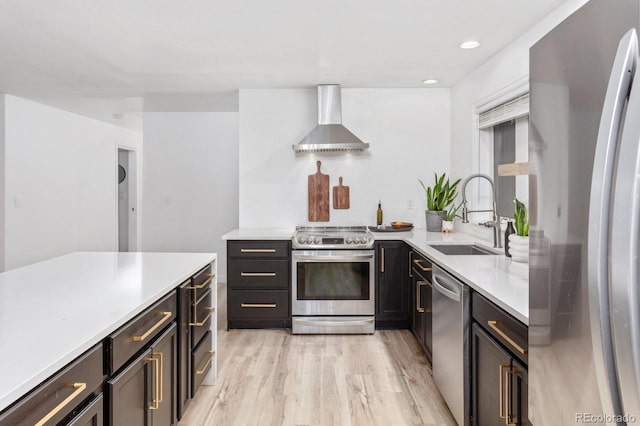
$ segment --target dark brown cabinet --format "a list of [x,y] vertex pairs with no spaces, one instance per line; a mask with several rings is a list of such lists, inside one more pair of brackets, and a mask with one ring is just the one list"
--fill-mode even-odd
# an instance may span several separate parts
[[213,278],[210,264],[180,286],[178,290],[178,303],[179,307],[178,326],[177,382],[177,412],[178,420],[182,417],[194,395],[197,389],[193,384],[194,370],[199,367],[191,362],[197,346],[201,351],[206,351],[211,358],[216,355],[212,349],[211,327],[215,313],[215,309],[213,301],[215,296],[211,283]]
[[65,425],[69,426],[103,426],[104,422],[104,401],[103,394],[101,393],[92,400],[75,416]]
[[411,330],[423,348],[429,360],[431,361],[432,345],[432,286],[431,281],[432,265],[430,261],[415,252],[411,251],[409,255],[411,263],[410,272],[410,277],[412,285],[411,294],[411,303],[410,308],[412,312]]
[[150,347],[125,366],[118,374],[107,381],[107,390],[109,397],[109,424],[115,426],[127,424],[132,426],[141,425],[149,426],[164,425],[172,425],[176,423],[176,370],[177,326],[173,323],[163,334],[153,341]]
[[409,268],[408,264],[409,252],[407,244],[401,241],[381,241],[375,243],[374,247],[376,252],[376,311],[375,316],[376,328],[409,328],[410,315],[409,308]]
[[291,241],[228,241],[227,246],[228,287],[227,296],[227,304],[228,328],[287,328],[291,326]]
[[[57,424],[63,421],[67,422],[78,418],[79,414],[91,400],[101,393],[104,379],[103,366],[103,346],[101,342],[86,352],[61,371],[46,381],[31,393],[4,412],[0,417],[0,425],[32,425],[40,423],[45,424]],[[98,420],[102,421],[102,414]]]
[[473,322],[471,333],[471,425],[480,425],[507,424],[514,425],[530,425],[527,414],[528,394],[527,359],[527,328],[509,315],[475,292],[472,297],[472,308]]

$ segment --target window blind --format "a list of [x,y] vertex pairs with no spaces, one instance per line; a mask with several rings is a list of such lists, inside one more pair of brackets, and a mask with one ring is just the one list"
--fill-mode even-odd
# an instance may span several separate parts
[[497,124],[504,122],[523,116],[528,115],[529,111],[529,93],[525,93],[486,111],[482,112],[478,115],[478,129],[486,129],[494,126]]

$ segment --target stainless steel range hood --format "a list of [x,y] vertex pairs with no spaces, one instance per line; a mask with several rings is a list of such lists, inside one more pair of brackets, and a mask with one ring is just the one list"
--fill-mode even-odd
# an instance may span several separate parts
[[302,141],[297,144],[292,146],[295,152],[351,151],[362,151],[368,149],[369,145],[361,140],[345,127],[341,123],[341,93],[340,86],[335,84],[317,86],[318,98],[318,124]]

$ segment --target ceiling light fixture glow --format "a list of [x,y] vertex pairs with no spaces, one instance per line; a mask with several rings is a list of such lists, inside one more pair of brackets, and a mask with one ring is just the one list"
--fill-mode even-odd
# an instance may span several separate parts
[[423,84],[430,85],[435,84],[439,82],[437,79],[427,79],[422,81]]
[[472,49],[476,48],[480,46],[480,44],[478,41],[474,40],[470,40],[468,41],[462,42],[459,46],[460,48],[465,49]]

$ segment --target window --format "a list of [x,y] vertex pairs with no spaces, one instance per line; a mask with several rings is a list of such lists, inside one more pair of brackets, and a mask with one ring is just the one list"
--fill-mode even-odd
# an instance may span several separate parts
[[[490,108],[486,108],[478,114],[479,147],[478,172],[489,175],[494,181],[496,192],[498,215],[502,217],[513,217],[513,201],[516,197],[528,206],[528,176],[500,176],[498,172],[498,165],[528,162],[528,125],[529,93],[524,93]],[[490,186],[484,183],[476,184],[475,209],[490,209],[492,196]],[[491,219],[490,214],[482,215],[478,214],[472,221],[476,222]]]

